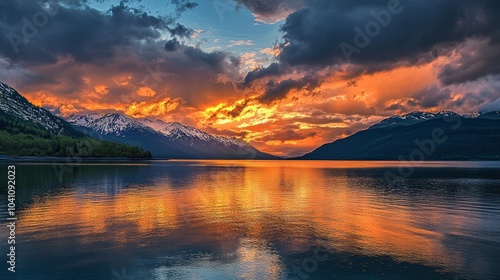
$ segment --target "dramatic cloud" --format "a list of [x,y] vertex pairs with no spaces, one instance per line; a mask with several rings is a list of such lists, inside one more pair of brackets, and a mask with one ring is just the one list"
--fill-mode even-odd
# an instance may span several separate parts
[[500,40],[494,41],[490,40],[476,41],[469,41],[457,49],[455,55],[459,57],[456,62],[445,65],[441,71],[439,76],[441,81],[445,84],[451,84],[472,81],[491,74],[496,74],[500,73]]
[[286,16],[300,8],[303,7],[303,0],[269,0],[265,1],[261,0],[234,0],[239,4],[243,5],[255,14],[257,20],[263,22],[270,23],[274,23],[279,21],[285,18]]
[[173,36],[175,36],[187,38],[193,35],[194,34],[194,30],[191,29],[184,26],[184,25],[177,23],[174,27],[170,28],[170,26],[168,29]]
[[[420,111],[452,110],[461,113],[498,110],[500,97],[500,2],[496,0],[358,0],[223,0],[225,7],[248,9],[258,23],[245,17],[234,23],[219,10],[204,3],[183,19],[181,14],[198,6],[197,2],[186,0],[171,0],[163,3],[164,10],[150,13],[159,6],[132,0],[112,1],[113,5],[104,9],[105,1],[73,0],[5,0],[0,2],[0,80],[12,84],[32,102],[62,115],[95,111],[103,112],[116,111],[139,117],[151,116],[196,126],[214,134],[242,138],[263,151],[283,156],[298,156],[326,143],[352,134],[392,115]],[[215,13],[217,20],[199,20],[197,11]]]
[[[303,140],[314,136],[318,134],[315,132],[303,133],[297,132],[292,129],[286,129],[284,130],[278,131],[272,134],[256,139],[258,141],[282,141],[280,142],[292,141]],[[293,128],[297,130],[300,128],[298,127],[291,126],[291,128]]]
[[176,51],[181,46],[177,38],[174,38],[166,42],[164,46],[165,46],[165,50],[169,52]]
[[18,1],[8,0],[3,4],[5,9],[9,11],[0,23],[0,33],[7,35],[0,37],[0,56],[7,58],[13,63],[27,64],[40,63],[56,63],[59,57],[63,56],[70,57],[77,63],[94,63],[106,61],[115,57],[117,48],[124,48],[134,46],[141,42],[154,41],[161,37],[163,30],[167,30],[169,24],[168,20],[153,16],[135,8],[128,7],[122,1],[119,5],[111,7],[107,14],[85,6],[79,8],[63,5],[64,1],[59,2],[55,1],[40,1],[22,0]]
[[248,73],[245,78],[245,85],[247,85],[256,80],[262,78],[267,77],[278,76],[284,73],[282,66],[280,63],[273,63],[267,67],[263,68],[256,69]]
[[286,97],[290,91],[295,90],[300,90],[304,89],[308,91],[312,91],[318,87],[320,83],[316,78],[306,77],[297,80],[287,79],[282,81],[278,83],[272,80],[268,82],[266,90],[263,95],[260,96],[259,99],[262,103],[270,103],[276,100],[282,99]]
[[487,112],[500,111],[500,98],[495,101],[489,104],[487,104],[481,107],[480,111],[483,112]]
[[[304,8],[300,9],[288,16],[282,28],[284,35],[280,53],[278,57],[280,63],[286,65],[322,68],[346,64],[358,65],[358,74],[385,70],[404,65],[427,63],[451,51],[457,46],[471,39],[482,40],[482,48],[485,52],[478,53],[472,58],[464,57],[460,64],[446,69],[441,76],[446,83],[461,82],[477,78],[489,74],[499,72],[498,64],[491,61],[498,61],[498,48],[500,29],[500,2],[493,0],[472,1],[462,0],[433,1],[387,0],[353,1],[307,0]],[[475,60],[474,68],[461,76],[449,73],[466,68]],[[254,80],[255,76],[262,77],[265,70],[261,70],[257,73],[250,73],[246,80]],[[272,69],[266,72],[271,75],[276,74],[277,65],[271,65]]]
[[424,109],[437,108],[441,106],[443,102],[450,98],[451,91],[448,89],[440,89],[435,86],[432,86],[428,88],[415,94],[412,97],[413,106],[417,106]]
[[[205,52],[197,46],[187,45],[187,41],[194,31],[176,21],[181,13],[198,5],[192,1],[171,1],[175,8],[175,16],[154,16],[136,7],[129,6],[129,1],[122,1],[105,12],[91,8],[86,1],[53,1],[9,0],[2,3],[2,8],[10,12],[0,17],[0,29],[5,36],[0,36],[0,62],[1,80],[9,82],[34,102],[63,114],[99,110],[120,110],[134,116],[146,115],[188,118],[184,111],[221,102],[234,94],[233,81],[241,79],[240,58],[227,52]],[[16,36],[25,36],[13,46],[11,40]],[[25,40],[26,30],[35,32],[31,38]],[[47,23],[43,25],[36,23],[47,15]],[[25,23],[24,18],[32,22]],[[36,29],[30,30],[32,24]]]
[[171,0],[171,3],[175,5],[177,14],[179,15],[184,12],[188,10],[193,9],[198,6],[198,3],[187,0]]

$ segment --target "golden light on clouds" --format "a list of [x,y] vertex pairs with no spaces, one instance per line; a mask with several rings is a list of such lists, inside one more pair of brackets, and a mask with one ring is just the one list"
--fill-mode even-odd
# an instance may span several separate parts
[[280,49],[276,47],[272,47],[274,48],[267,48],[260,50],[260,53],[265,54],[271,56],[277,57],[280,53]]
[[128,75],[129,76],[120,76],[113,78],[113,81],[118,85],[125,86],[129,84],[131,79],[132,79],[132,76]]
[[140,87],[136,92],[137,95],[144,97],[152,97],[156,95],[157,93],[149,87],[143,86],[144,87]]
[[[495,5],[485,6],[479,1],[459,1],[442,5],[430,0],[424,4],[414,2],[405,4],[407,16],[391,17],[397,24],[384,27],[380,36],[368,36],[365,47],[355,43],[360,35],[352,27],[366,22],[374,7],[387,8],[385,4],[368,6],[360,4],[346,5],[333,1],[250,1],[234,1],[238,8],[246,8],[252,17],[231,17],[234,22],[203,19],[205,10],[196,17],[188,16],[179,23],[181,13],[170,19],[152,14],[148,4],[136,5],[126,1],[113,9],[100,10],[84,0],[81,7],[65,7],[81,16],[97,20],[103,24],[86,26],[94,31],[68,45],[66,31],[80,30],[82,25],[72,17],[58,18],[48,30],[45,39],[39,36],[22,52],[5,51],[0,59],[2,79],[17,89],[32,102],[63,116],[94,111],[120,111],[135,117],[152,116],[197,127],[214,134],[241,137],[266,152],[288,155],[296,155],[360,130],[386,117],[416,111],[435,111],[448,110],[470,115],[499,99],[498,36],[497,18],[500,11]],[[119,25],[113,18],[119,11],[134,19]],[[356,51],[348,57],[339,47],[342,43],[353,44]],[[35,2],[26,5],[11,5],[18,13]],[[429,12],[442,13],[443,17],[425,17]],[[6,30],[17,27],[13,21],[6,23]],[[465,19],[457,21],[453,15],[458,13]],[[485,79],[492,89],[486,89],[482,83]],[[422,25],[422,18],[433,23]],[[339,32],[339,28],[347,27],[346,32]],[[281,146],[273,145],[277,141],[285,144]],[[417,37],[414,33],[415,27],[419,28]],[[114,34],[103,39],[102,34]],[[291,138],[283,142],[287,134]]]
[[104,95],[109,93],[109,88],[104,85],[98,85],[94,87],[95,92],[100,94]]
[[69,115],[76,114],[80,111],[79,110],[75,108],[72,104],[64,104],[60,106],[60,110],[63,115]]
[[[250,87],[245,88],[239,87],[228,76],[219,74],[215,78],[214,82],[218,83],[219,87],[208,87],[204,84],[197,84],[191,80],[181,81],[184,87],[172,87],[169,82],[160,87],[144,86],[128,74],[113,74],[109,80],[102,75],[86,76],[84,80],[88,87],[81,92],[65,96],[57,95],[50,90],[28,92],[24,93],[35,105],[55,108],[64,116],[92,111],[121,111],[133,117],[155,117],[170,121],[175,121],[194,126],[213,134],[231,137],[235,136],[248,142],[260,150],[280,156],[297,156],[310,151],[322,145],[353,134],[388,116],[413,111],[439,110],[438,106],[423,107],[420,93],[439,83],[437,70],[449,62],[449,58],[440,57],[428,63],[416,66],[401,66],[389,70],[352,77],[346,74],[349,68],[345,68],[344,72],[322,70],[317,73],[319,83],[316,88],[294,88],[270,102],[263,102],[261,98],[268,86],[267,80],[259,81]],[[257,52],[243,53],[243,63],[246,68],[259,67],[262,63],[259,59],[259,53],[276,54],[274,47]],[[449,92],[450,102],[457,102],[465,96],[465,89],[456,89]],[[302,77],[299,72],[276,77],[275,85],[287,79],[297,80]],[[186,95],[182,92],[187,88],[195,93]]]
[[138,118],[153,116],[157,117],[159,116],[163,116],[170,112],[174,110],[178,107],[180,103],[180,99],[175,99],[167,98],[155,103],[148,103],[144,101],[142,102],[134,103],[125,109],[124,112],[129,115],[133,117],[140,117]]

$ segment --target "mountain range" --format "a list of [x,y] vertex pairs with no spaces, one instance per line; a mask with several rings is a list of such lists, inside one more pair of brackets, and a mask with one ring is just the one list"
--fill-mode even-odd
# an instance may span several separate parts
[[136,119],[123,114],[115,113],[94,113],[83,115],[72,115],[66,120],[79,130],[97,138],[129,145],[139,146],[151,151],[154,157],[161,158],[184,159],[278,159],[280,158],[259,151],[249,144],[236,138],[228,138],[221,136],[215,136],[193,127],[183,125],[177,122],[167,122],[156,119]]
[[77,130],[69,123],[46,110],[33,105],[29,102],[14,89],[5,84],[0,82],[0,155],[5,156],[28,156],[51,157],[64,157],[73,158],[77,157],[118,158],[152,158],[151,153],[141,148],[128,146],[112,142],[104,141],[92,138]]
[[[0,82],[0,155],[62,156],[103,157],[127,157],[140,158],[147,157],[181,159],[281,159],[259,151],[249,144],[239,139],[212,135],[199,129],[176,122],[167,122],[157,119],[138,119],[119,113],[94,113],[70,116],[65,120],[52,114],[48,110],[32,105],[14,89]],[[400,116],[389,117],[363,131],[358,132],[348,137],[326,144],[311,152],[295,159],[334,160],[500,160],[500,112],[479,113],[471,115],[460,115],[454,112],[443,111],[438,113],[415,112]],[[85,149],[80,148],[84,142]]]
[[[113,151],[121,149],[124,153],[107,153],[96,147],[93,148],[94,154],[88,156],[108,157],[130,155],[134,157],[141,157],[127,150],[132,149],[137,152],[146,154],[146,150],[150,151],[155,158],[190,159],[279,159],[279,158],[259,151],[246,142],[237,139],[211,135],[198,129],[183,125],[177,122],[165,122],[161,120],[147,119],[136,119],[120,113],[92,113],[84,115],[74,115],[65,120],[52,114],[47,110],[33,105],[15,90],[6,84],[0,82],[0,130],[2,138],[0,145],[0,155],[47,156],[64,156],[68,153],[62,150],[69,145],[77,146],[72,142],[92,139],[92,143],[96,144],[115,145],[106,150]],[[61,145],[62,141],[67,144]]]
[[472,115],[462,115],[452,112],[427,113],[421,112],[415,112],[406,115],[390,117],[372,126],[368,129],[357,133],[353,135],[322,146],[310,153],[295,159],[324,160],[411,160],[415,161],[426,160],[500,160],[500,112],[479,113]]
[[0,111],[12,118],[26,121],[43,130],[57,134],[74,134],[74,130],[71,125],[66,122],[62,119],[55,116],[45,109],[35,106],[30,103],[14,89],[5,84],[0,82]]

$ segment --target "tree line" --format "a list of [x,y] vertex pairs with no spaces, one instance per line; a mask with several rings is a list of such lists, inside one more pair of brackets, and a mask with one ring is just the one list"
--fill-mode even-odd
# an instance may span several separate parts
[[9,117],[6,113],[0,112],[0,155],[17,156],[61,157],[68,157],[125,158],[151,158],[152,156],[150,152],[138,147],[131,147],[126,145],[95,139],[78,132],[73,131],[67,135],[52,133],[29,122],[21,119]]

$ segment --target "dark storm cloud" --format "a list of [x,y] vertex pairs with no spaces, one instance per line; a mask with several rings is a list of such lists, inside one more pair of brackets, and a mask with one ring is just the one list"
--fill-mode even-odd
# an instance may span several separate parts
[[259,97],[259,101],[269,104],[277,100],[283,99],[293,90],[299,90],[304,89],[308,91],[312,91],[320,85],[320,82],[317,78],[306,77],[299,79],[287,79],[277,83],[272,80],[267,83],[266,89],[264,93]]
[[416,104],[418,106],[425,109],[429,108],[438,107],[444,103],[445,101],[450,99],[450,94],[451,94],[450,90],[446,89],[440,89],[436,86],[432,86],[428,88],[413,95],[413,100]]
[[385,110],[392,111],[399,111],[404,112],[408,110],[409,109],[405,106],[401,104],[397,103],[393,104],[385,108]]
[[168,28],[169,32],[170,30],[171,35],[175,36],[188,38],[189,37],[194,33],[194,30],[190,28],[188,28],[181,24],[177,23],[173,28]]
[[[4,18],[0,18],[0,50],[0,56],[8,58],[11,62],[24,64],[49,63],[55,63],[59,57],[68,56],[78,63],[90,63],[108,60],[115,57],[117,49],[153,42],[162,36],[162,32],[181,37],[189,36],[192,30],[176,23],[174,18],[153,16],[139,9],[127,6],[126,1],[122,1],[105,13],[91,8],[86,5],[87,1],[57,1],[7,0],[2,2],[2,10],[7,11]],[[183,2],[174,1],[176,5],[180,5],[182,11],[193,6]]]
[[[423,0],[419,1],[401,0],[361,0],[357,1],[343,0],[334,1],[328,0],[306,0],[304,8],[296,11],[288,16],[282,28],[284,33],[279,62],[288,65],[321,68],[349,63],[360,66],[364,73],[385,70],[400,65],[425,63],[471,39],[491,40],[484,50],[498,49],[500,38],[500,1],[494,0],[473,1],[469,0]],[[499,73],[497,52],[477,57],[485,62],[463,77],[451,77],[447,70],[442,75],[443,80],[449,83],[476,78],[491,73]],[[465,61],[463,65],[471,65]]]
[[180,48],[181,45],[177,39],[178,38],[173,38],[165,43],[165,49],[167,52],[171,52],[175,51]]
[[462,97],[454,101],[452,105],[454,109],[459,109],[463,107],[470,108],[477,108],[481,112],[488,112],[483,109],[486,107],[499,97],[500,99],[500,91],[497,90],[493,91],[487,90],[483,90],[478,92],[469,92],[465,93]]
[[268,67],[256,69],[256,70],[251,71],[246,75],[244,84],[247,85],[258,79],[265,77],[278,76],[284,73],[282,64],[278,63],[273,63],[268,66]]
[[197,69],[201,66],[208,67],[208,68],[222,72],[229,69],[237,68],[241,64],[239,57],[238,57],[231,53],[222,51],[206,52],[196,47],[181,45],[180,49],[185,56],[189,59],[184,61],[188,62],[189,61],[188,65],[183,65],[184,67],[187,66],[191,67],[193,70]]
[[198,3],[187,0],[171,0],[171,3],[175,5],[177,14],[180,14],[188,10],[193,9],[198,6]]
[[[0,11],[0,65],[7,70],[7,76],[0,70],[0,80],[14,74],[16,87],[23,92],[29,92],[39,100],[56,104],[59,97],[65,100],[77,100],[89,108],[98,103],[110,105],[114,103],[129,104],[136,102],[140,105],[146,98],[136,92],[143,86],[157,93],[147,101],[161,102],[166,98],[178,98],[182,104],[194,108],[210,101],[222,99],[233,93],[232,80],[241,80],[239,57],[227,52],[206,52],[197,47],[185,45],[184,41],[193,31],[187,27],[177,23],[179,14],[167,17],[153,16],[140,8],[128,7],[133,1],[122,1],[105,12],[91,8],[87,5],[90,1],[71,0],[54,2],[46,1],[40,6],[33,0],[1,1],[1,11],[7,11],[4,18]],[[38,28],[36,36],[19,46],[19,52],[15,52],[7,36],[11,31],[21,34],[23,26],[22,17],[32,18],[34,14],[39,13],[55,4],[56,11],[45,26]],[[182,12],[196,6],[195,2],[183,1],[169,1],[174,4],[177,12]],[[97,93],[96,86],[106,86],[106,94]],[[164,40],[165,35],[171,35],[170,39]],[[8,69],[18,69],[13,73]]]
[[482,41],[484,42],[475,42],[470,44],[462,50],[463,54],[460,60],[455,64],[448,64],[442,69],[439,75],[440,80],[445,84],[451,84],[477,80],[477,79],[491,74],[500,73],[500,42]]
[[273,18],[276,14],[280,14],[287,11],[291,11],[290,12],[303,6],[304,1],[300,0],[239,0],[234,0],[239,4],[244,5],[248,9],[257,15],[266,18]]

